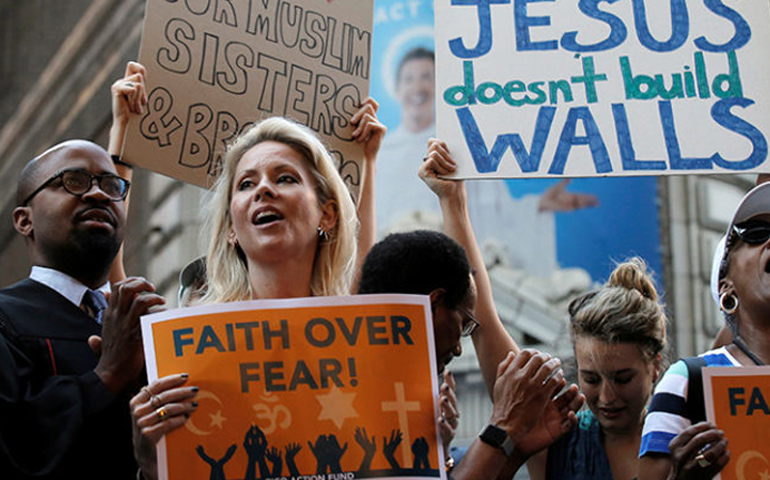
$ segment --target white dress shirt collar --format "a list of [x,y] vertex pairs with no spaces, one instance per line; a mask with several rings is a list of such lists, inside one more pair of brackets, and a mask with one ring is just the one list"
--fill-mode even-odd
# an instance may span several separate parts
[[[57,292],[78,307],[82,304],[83,297],[88,288],[77,280],[66,274],[50,268],[38,266],[33,266],[29,278],[45,285]],[[96,290],[106,293],[110,291],[110,284],[107,282]]]

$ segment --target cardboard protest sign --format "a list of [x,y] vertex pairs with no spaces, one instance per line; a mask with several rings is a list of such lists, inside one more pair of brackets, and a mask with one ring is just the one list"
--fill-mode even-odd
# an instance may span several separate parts
[[704,399],[705,397],[707,419],[725,432],[725,438],[729,440],[730,461],[717,478],[724,480],[749,480],[767,478],[770,471],[770,366],[761,367],[703,367]]
[[763,1],[718,0],[626,1],[483,0],[436,0],[437,108],[437,131],[460,163],[457,177],[537,177],[610,176],[767,171],[768,137],[770,133],[770,92],[766,80],[770,74],[770,3]]
[[285,116],[310,127],[321,137],[338,162],[340,172],[351,190],[357,192],[361,173],[358,162],[363,158],[362,145],[352,141],[350,119],[362,101],[368,96],[373,0],[278,0],[272,1],[148,0],[139,60],[147,69],[148,104],[144,115],[129,126],[124,155],[128,162],[204,187],[211,186],[221,169],[225,146],[257,120],[274,115]]
[[151,380],[174,373],[189,372],[188,384],[198,386],[198,407],[185,426],[167,435],[159,445],[159,470],[161,478],[208,479],[218,472],[221,478],[299,478],[344,479],[389,477],[422,478],[445,478],[442,447],[438,441],[438,388],[430,304],[427,297],[411,295],[364,295],[360,296],[252,301],[180,309],[142,317],[142,326],[148,375]]

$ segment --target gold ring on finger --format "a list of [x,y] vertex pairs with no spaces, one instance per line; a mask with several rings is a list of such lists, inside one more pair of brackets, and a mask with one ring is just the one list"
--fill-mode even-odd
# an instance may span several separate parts
[[703,467],[701,468],[706,468],[710,466],[711,462],[707,459],[703,453],[699,453],[695,458],[699,466]]
[[169,414],[165,407],[161,407],[156,410],[156,413],[160,420],[163,421],[167,418]]

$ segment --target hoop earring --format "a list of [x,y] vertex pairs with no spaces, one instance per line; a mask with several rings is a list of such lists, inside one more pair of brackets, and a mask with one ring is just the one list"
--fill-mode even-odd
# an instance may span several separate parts
[[730,315],[734,313],[737,309],[739,303],[738,299],[735,295],[724,292],[719,296],[720,303],[720,307],[723,312]]

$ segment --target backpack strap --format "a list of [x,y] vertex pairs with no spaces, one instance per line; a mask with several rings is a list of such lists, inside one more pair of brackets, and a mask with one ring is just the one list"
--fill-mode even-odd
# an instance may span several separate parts
[[705,360],[701,357],[688,357],[683,359],[687,367],[688,375],[688,394],[685,413],[685,417],[689,419],[693,424],[706,420],[703,386],[702,369],[706,364]]

